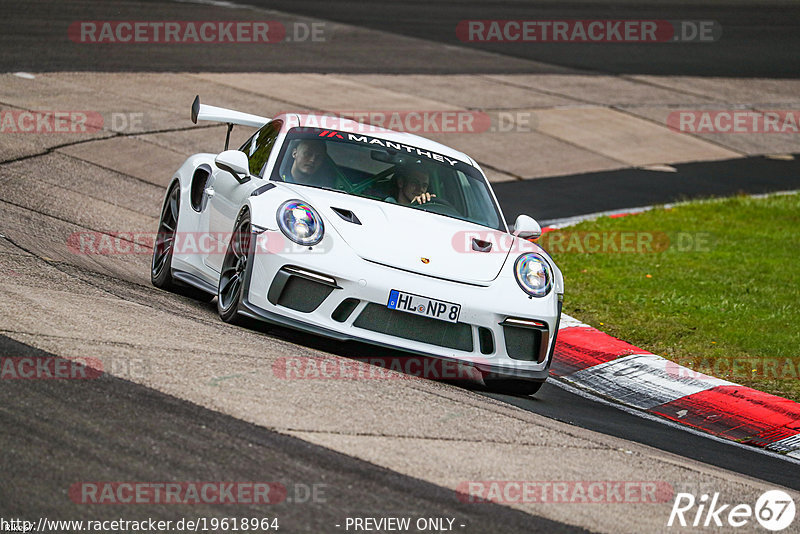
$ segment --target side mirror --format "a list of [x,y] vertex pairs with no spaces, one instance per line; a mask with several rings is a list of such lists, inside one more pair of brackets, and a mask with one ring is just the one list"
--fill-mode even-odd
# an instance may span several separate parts
[[523,239],[534,239],[539,237],[542,232],[540,225],[536,220],[526,215],[519,215],[514,224],[514,228],[513,235],[517,236]]
[[244,153],[238,150],[226,150],[217,155],[215,159],[215,163],[217,167],[232,174],[239,183],[245,183],[250,179],[248,158]]

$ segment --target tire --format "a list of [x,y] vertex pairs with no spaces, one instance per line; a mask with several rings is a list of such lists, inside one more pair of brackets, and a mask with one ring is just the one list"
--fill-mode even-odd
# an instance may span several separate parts
[[250,259],[250,253],[252,237],[249,211],[243,211],[238,218],[224,258],[220,274],[217,295],[217,307],[220,318],[227,323],[242,325],[246,325],[246,318],[237,313],[243,296],[245,273],[247,269],[247,263]]
[[484,383],[489,390],[498,393],[513,395],[519,395],[528,396],[537,393],[544,383],[532,381],[516,379],[484,379]]
[[200,289],[182,284],[173,278],[171,270],[171,264],[173,253],[173,247],[180,209],[180,192],[179,183],[175,182],[170,188],[163,206],[156,239],[154,244],[151,265],[151,282],[155,287],[191,298],[203,302],[210,302],[215,296]]

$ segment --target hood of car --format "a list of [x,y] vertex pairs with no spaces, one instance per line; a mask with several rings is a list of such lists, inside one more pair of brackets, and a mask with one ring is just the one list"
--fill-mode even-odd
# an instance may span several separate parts
[[[393,204],[330,191],[297,187],[297,191],[324,217],[326,226],[333,226],[342,239],[363,259],[403,270],[453,281],[482,284],[490,282],[497,277],[508,255],[508,248],[496,242],[487,250],[486,241],[497,241],[497,236],[505,236],[509,241],[512,236],[489,228],[453,218]],[[477,240],[484,247],[473,245],[473,239]]]

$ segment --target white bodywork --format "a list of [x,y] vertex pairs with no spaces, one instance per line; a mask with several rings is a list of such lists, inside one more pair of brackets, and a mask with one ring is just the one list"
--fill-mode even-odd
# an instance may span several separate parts
[[[202,250],[213,249],[212,253],[176,249],[172,259],[172,274],[176,279],[216,294],[224,252],[238,216],[243,209],[248,209],[257,242],[246,288],[246,301],[239,313],[342,340],[357,340],[443,358],[473,363],[482,370],[506,376],[543,381],[547,376],[560,314],[560,300],[564,292],[562,275],[552,260],[539,246],[510,235],[507,228],[494,234],[503,236],[510,253],[463,253],[452,241],[463,232],[492,232],[489,228],[468,222],[340,192],[268,180],[288,130],[295,126],[319,126],[322,118],[311,115],[283,115],[274,119],[285,121],[261,177],[253,176],[243,184],[214,164],[215,154],[197,154],[189,157],[172,178],[180,183],[180,211],[177,233],[206,236]],[[391,290],[399,290],[461,305],[459,322],[471,327],[472,351],[461,350],[382,333],[353,325],[370,302],[385,307]],[[287,265],[334,279],[336,287],[315,311],[302,312],[271,302],[268,295],[277,273]],[[290,242],[279,230],[276,219],[277,208],[288,199],[300,199],[311,205],[322,217],[325,231],[322,241],[310,249]],[[530,319],[546,324],[546,358],[542,362],[516,359],[507,356],[503,323],[507,318]],[[554,273],[553,289],[546,297],[532,298],[519,287],[513,271],[518,248],[539,253],[547,259]],[[450,148],[418,136],[386,130],[371,129],[369,136],[404,143],[479,167],[471,158]],[[269,119],[207,106],[196,105],[192,112],[195,118],[257,126]],[[199,206],[191,207],[192,179],[198,167],[210,171]],[[331,317],[342,301],[352,298],[359,302],[343,323]],[[491,353],[483,354],[479,327],[490,330],[494,339]],[[336,131],[358,133],[363,125],[339,119]],[[360,225],[342,219],[331,208],[346,209],[358,215]]]

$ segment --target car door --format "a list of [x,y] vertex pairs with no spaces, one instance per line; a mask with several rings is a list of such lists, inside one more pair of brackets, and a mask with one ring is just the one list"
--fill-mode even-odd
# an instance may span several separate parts
[[[230,173],[216,168],[209,204],[208,230],[218,243],[217,251],[225,250],[241,206],[254,189],[264,184],[264,179],[260,177],[274,146],[282,125],[282,121],[271,121],[252,136],[239,150],[247,154],[250,174],[250,179],[242,184]],[[213,253],[206,256],[206,264],[217,272],[221,269],[224,253]]]

